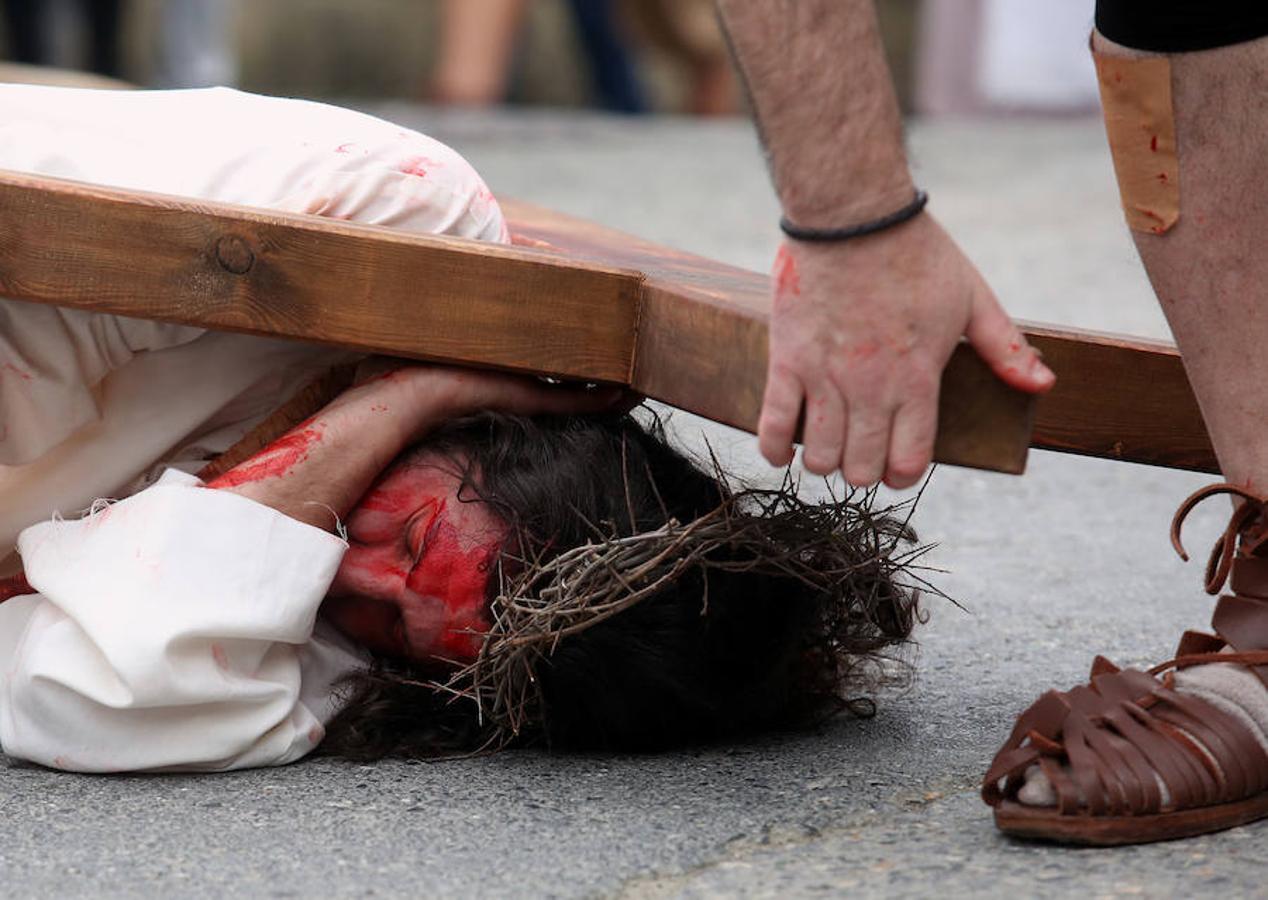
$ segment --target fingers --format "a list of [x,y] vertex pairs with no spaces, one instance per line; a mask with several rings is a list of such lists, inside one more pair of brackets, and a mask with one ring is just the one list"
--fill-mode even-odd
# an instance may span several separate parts
[[841,468],[846,432],[847,411],[844,399],[831,383],[825,383],[808,391],[803,439],[804,443],[802,462],[805,469],[817,475],[826,476]]
[[847,483],[856,486],[870,486],[880,481],[885,472],[889,443],[891,416],[889,410],[882,407],[871,407],[851,411],[846,442],[842,471]]
[[759,449],[765,459],[773,466],[786,466],[792,461],[794,454],[793,442],[804,393],[800,381],[788,371],[772,365],[769,369],[759,422]]
[[1014,388],[1031,393],[1041,393],[1051,389],[1057,377],[1043,362],[999,304],[990,289],[983,284],[974,300],[971,318],[965,333],[968,340],[981,357],[1001,379]]
[[892,489],[905,489],[917,483],[931,464],[937,427],[937,393],[931,400],[923,398],[908,403],[900,407],[895,414],[889,442],[889,454],[883,482]]

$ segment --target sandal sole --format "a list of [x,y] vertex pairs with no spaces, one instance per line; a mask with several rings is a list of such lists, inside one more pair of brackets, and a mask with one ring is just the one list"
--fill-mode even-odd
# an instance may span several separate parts
[[1037,808],[1011,801],[1002,802],[994,811],[995,824],[1004,833],[1014,837],[1088,846],[1113,846],[1175,840],[1223,830],[1243,825],[1268,817],[1268,791],[1242,801],[1165,813],[1137,816],[1064,815],[1052,812],[1050,808]]

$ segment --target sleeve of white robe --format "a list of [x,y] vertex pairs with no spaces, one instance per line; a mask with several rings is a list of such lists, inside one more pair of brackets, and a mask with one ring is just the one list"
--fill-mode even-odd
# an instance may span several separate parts
[[[505,243],[510,238],[500,208],[475,170],[456,151],[426,136],[366,114],[312,102],[259,96],[221,88],[189,91],[103,91],[0,84],[0,168],[117,187],[329,217],[420,233],[443,233]],[[77,310],[0,300],[0,466],[25,466],[104,417],[102,382],[136,355],[191,343],[203,333],[200,329]],[[203,380],[186,405],[196,424],[251,386],[262,364],[256,361],[220,385]],[[177,363],[149,383],[168,398],[183,392]],[[145,423],[161,433],[159,453],[171,448],[190,427]],[[112,492],[119,484],[97,485],[98,492]],[[234,336],[233,345],[262,341]],[[111,397],[117,408],[127,403]]]
[[0,302],[0,465],[22,465],[33,460],[100,416],[98,386],[109,373],[123,366],[138,353],[163,349],[192,341],[203,333],[201,329],[29,303]]
[[233,493],[202,488],[190,477],[172,472],[155,486],[77,521],[47,521],[23,531],[19,543],[28,579],[38,594],[0,603],[0,744],[6,753],[60,769],[88,772],[167,769],[214,770],[284,764],[304,756],[324,735],[319,716],[301,697],[302,651],[312,635],[316,613],[347,546],[342,540]]

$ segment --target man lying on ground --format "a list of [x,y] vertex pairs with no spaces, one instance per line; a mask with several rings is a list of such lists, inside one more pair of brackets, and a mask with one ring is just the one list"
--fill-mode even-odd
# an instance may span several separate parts
[[[647,748],[811,721],[848,701],[868,656],[909,635],[915,595],[894,582],[888,554],[908,533],[897,521],[860,517],[843,505],[808,506],[784,494],[728,495],[727,488],[613,405],[613,395],[435,366],[379,372],[255,456],[205,486],[191,474],[233,444],[314,375],[349,357],[327,349],[0,300],[0,539],[18,539],[25,571],[0,607],[0,741],[6,753],[70,771],[205,770],[288,763],[317,747],[359,758],[444,753],[541,735],[560,745]],[[222,91],[124,94],[0,87],[0,167],[495,240],[507,239],[500,212],[478,176],[449,148],[376,119],[333,108]],[[91,506],[79,521],[47,517]]]
[[[615,396],[476,371],[412,365],[365,381],[245,462],[207,484],[173,470],[147,490],[74,521],[54,520],[25,529],[18,543],[32,593],[0,603],[0,741],[9,754],[69,770],[219,769],[292,762],[327,740],[327,750],[361,759],[473,750],[512,739],[544,737],[556,746],[651,749],[813,722],[842,708],[867,679],[855,670],[869,655],[909,636],[916,596],[895,583],[883,555],[906,534],[897,521],[869,523],[835,504],[805,505],[766,493],[728,503],[727,489],[626,413],[605,410]],[[615,565],[621,570],[606,581],[620,608],[582,602],[556,608],[553,632],[515,625],[516,604],[546,598],[567,584],[537,576],[584,544],[599,552],[641,540],[665,561],[599,559],[585,580]],[[507,705],[496,698],[528,687],[504,661],[508,644],[530,643],[531,695]],[[454,698],[454,671],[472,663],[485,690]],[[691,538],[711,517],[717,535],[705,545]]]

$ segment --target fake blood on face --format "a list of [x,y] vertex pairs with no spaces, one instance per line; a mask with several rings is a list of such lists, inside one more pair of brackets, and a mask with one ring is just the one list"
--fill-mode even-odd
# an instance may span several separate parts
[[312,424],[284,435],[252,457],[210,482],[207,487],[218,488],[234,487],[272,477],[283,475],[300,462],[307,458],[310,447],[321,440],[322,426]]
[[440,599],[445,607],[448,621],[436,640],[437,656],[458,661],[473,659],[478,653],[483,633],[489,629],[484,607],[491,566],[498,552],[500,541],[476,542],[467,548],[454,525],[444,515],[438,515],[426,537],[421,561],[407,576],[406,585],[414,595]]
[[491,572],[506,529],[483,502],[464,502],[457,497],[459,481],[446,464],[403,464],[388,470],[355,507],[347,520],[349,547],[322,608],[322,615],[349,637],[376,653],[422,661],[439,659],[460,662],[474,659],[487,626],[486,594]]

